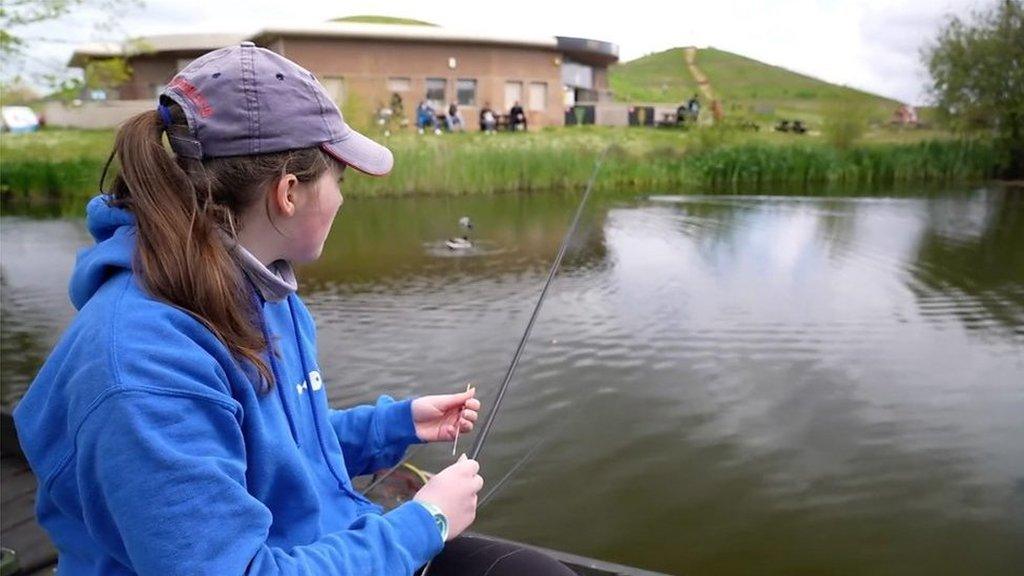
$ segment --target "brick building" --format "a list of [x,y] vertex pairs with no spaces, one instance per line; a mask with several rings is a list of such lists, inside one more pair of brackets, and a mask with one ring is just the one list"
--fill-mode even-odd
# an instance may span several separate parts
[[[578,102],[596,102],[610,99],[607,80],[607,66],[618,61],[618,48],[615,44],[588,39],[561,37],[503,37],[456,31],[432,26],[330,22],[309,26],[269,27],[249,35],[214,34],[153,36],[141,39],[128,58],[134,76],[114,93],[104,95],[110,100],[152,100],[174,74],[194,58],[208,51],[248,39],[285,56],[313,72],[342,107],[368,114],[397,94],[402,98],[404,116],[411,121],[416,105],[425,98],[439,110],[456,101],[471,128],[481,106],[488,102],[495,110],[506,111],[518,100],[526,111],[531,127],[564,124],[566,108]],[[123,46],[98,44],[79,47],[68,66],[84,68],[90,60],[127,54]]]

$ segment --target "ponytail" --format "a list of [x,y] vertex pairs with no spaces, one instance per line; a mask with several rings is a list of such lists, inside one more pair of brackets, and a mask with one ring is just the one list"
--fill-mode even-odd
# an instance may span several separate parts
[[236,238],[236,218],[247,208],[264,197],[268,186],[286,173],[293,173],[302,181],[315,180],[329,167],[331,160],[316,148],[255,156],[210,159],[204,161],[172,156],[164,146],[163,133],[176,134],[188,130],[183,110],[171,103],[163,116],[155,110],[141,113],[129,119],[118,131],[113,149],[121,167],[112,187],[112,204],[134,213],[138,231],[133,268],[147,291],[153,296],[191,314],[219,338],[236,357],[254,363],[261,377],[259,392],[264,393],[274,386],[274,376],[261,355],[269,346],[258,324],[261,312],[251,298],[243,273],[231,256],[221,235]]

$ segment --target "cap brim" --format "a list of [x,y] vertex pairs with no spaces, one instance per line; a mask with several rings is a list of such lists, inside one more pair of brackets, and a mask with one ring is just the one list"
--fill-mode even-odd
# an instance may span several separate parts
[[364,173],[375,176],[382,176],[387,174],[391,171],[394,161],[392,152],[388,148],[351,129],[344,137],[340,139],[322,143],[321,148],[335,159],[348,165]]

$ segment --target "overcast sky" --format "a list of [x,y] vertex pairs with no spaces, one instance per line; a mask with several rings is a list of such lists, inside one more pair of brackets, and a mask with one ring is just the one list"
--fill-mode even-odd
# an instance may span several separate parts
[[[268,25],[314,23],[341,16],[372,14],[407,17],[429,21],[449,28],[503,34],[580,36],[618,43],[622,62],[676,46],[713,46],[828,80],[919,104],[925,102],[927,75],[920,58],[920,49],[933,39],[940,25],[949,13],[964,16],[994,0],[721,0],[686,3],[668,0],[633,0],[623,3],[517,0],[512,2],[391,0],[387,2],[310,0],[224,0],[148,0],[143,7],[125,10],[113,30],[96,29],[91,24],[101,18],[86,10],[64,19],[15,31],[26,36],[56,40],[52,42],[33,42],[31,68],[64,65],[77,43],[152,34],[196,32],[251,32]],[[7,77],[15,71],[13,65],[3,71]]]

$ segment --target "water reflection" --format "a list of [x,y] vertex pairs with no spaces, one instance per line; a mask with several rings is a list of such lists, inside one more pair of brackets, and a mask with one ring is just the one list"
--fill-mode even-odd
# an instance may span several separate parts
[[[544,267],[557,249],[578,200],[577,194],[564,194],[485,197],[352,199],[347,201],[335,223],[323,256],[315,263],[304,268],[303,280],[311,290],[328,289],[340,282],[346,285],[366,285],[367,289],[383,289],[395,283],[416,282],[432,276],[442,283],[448,282],[452,275],[478,277],[520,272],[537,267]],[[486,258],[439,258],[437,249],[445,239],[463,233],[457,224],[460,216],[472,215],[474,226],[472,239],[486,249]],[[600,241],[600,211],[590,210],[590,222],[575,241],[574,258],[600,259],[603,253]]]
[[63,220],[44,220],[4,217],[0,226],[0,357],[0,400],[6,406],[21,396],[73,315],[74,309],[68,300],[68,284],[77,249],[88,244],[90,239],[83,222]]
[[[1024,386],[1024,206],[1018,196],[994,189],[905,198],[708,197],[596,198],[544,309],[485,455],[485,477],[496,480],[540,438],[555,435],[479,517],[478,530],[671,573],[1014,573],[1024,567]],[[321,365],[333,404],[370,401],[382,391],[398,396],[455,390],[474,380],[485,401],[492,397],[578,199],[577,194],[475,198],[350,199],[336,224],[322,260],[301,270],[302,289],[318,323]],[[27,381],[68,316],[47,312],[67,305],[64,282],[30,270],[70,254],[82,238],[79,224],[3,220],[3,369],[4,381]],[[495,250],[479,258],[441,258],[425,248],[454,234],[461,215],[473,217],[476,237]],[[417,457],[426,467],[441,467],[449,460],[443,448],[430,447]],[[8,250],[8,240],[45,235],[34,251]],[[24,347],[35,351],[11,363]]]
[[936,322],[953,315],[969,329],[983,331],[999,326],[1016,332],[1019,337],[1024,333],[1024,312],[1020,304],[1024,297],[1024,198],[1018,193],[986,191],[986,202],[934,202],[928,211],[928,225],[918,245],[915,282],[911,287],[919,298],[922,312]]

